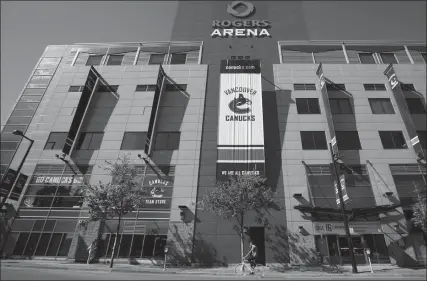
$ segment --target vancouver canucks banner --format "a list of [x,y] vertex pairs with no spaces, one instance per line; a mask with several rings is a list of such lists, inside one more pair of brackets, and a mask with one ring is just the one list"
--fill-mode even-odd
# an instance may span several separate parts
[[321,93],[321,97],[324,104],[325,111],[327,122],[329,129],[329,134],[330,138],[329,141],[330,142],[332,146],[332,150],[334,154],[337,154],[338,150],[335,131],[334,126],[329,100],[329,96],[326,85],[326,80],[324,76],[322,65],[321,63],[316,71],[316,75],[318,75]]
[[406,128],[409,136],[409,142],[413,147],[416,154],[420,156],[424,156],[423,150],[414,124],[406,102],[405,97],[402,90],[401,85],[397,77],[394,69],[391,63],[384,72],[384,74],[387,78],[397,105]]
[[263,111],[262,104],[261,70],[259,60],[221,60],[220,77],[219,114],[218,137],[217,180],[224,180],[231,176],[235,176],[249,174],[264,176],[264,166],[265,162],[264,149]]

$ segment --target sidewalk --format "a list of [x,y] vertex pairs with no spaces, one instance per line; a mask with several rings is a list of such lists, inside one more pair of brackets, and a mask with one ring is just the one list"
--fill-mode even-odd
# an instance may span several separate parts
[[[22,267],[42,269],[76,270],[122,272],[163,273],[187,274],[202,275],[234,276],[234,266],[228,267],[204,268],[178,268],[174,267],[165,269],[167,270],[163,272],[163,267],[158,267],[146,265],[115,264],[111,270],[107,264],[92,264],[88,265],[83,263],[74,263],[63,261],[27,260],[0,260],[2,267]],[[326,267],[294,267],[280,270],[268,267],[265,268],[265,277],[323,277],[354,276],[351,270],[351,266],[343,266],[340,268],[344,273],[339,273],[333,272]],[[426,268],[418,269],[400,268],[393,265],[373,265],[374,273],[371,273],[369,266],[359,265],[357,276],[376,277],[401,277],[407,279],[411,277],[426,277]]]

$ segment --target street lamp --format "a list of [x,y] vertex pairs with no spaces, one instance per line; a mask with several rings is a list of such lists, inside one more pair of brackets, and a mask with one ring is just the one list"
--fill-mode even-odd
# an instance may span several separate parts
[[352,265],[352,272],[354,273],[358,273],[357,268],[354,252],[354,249],[351,237],[348,223],[348,219],[346,213],[345,206],[343,198],[342,191],[340,184],[340,180],[336,164],[343,165],[343,163],[333,152],[332,145],[330,142],[329,145],[331,154],[331,158],[333,162],[332,164],[336,178],[337,188],[340,201],[340,205],[342,214],[342,218],[343,218],[346,235],[348,241],[349,249]]
[[26,136],[25,136],[23,132],[19,130],[14,130],[13,133],[15,135],[20,136],[30,141],[30,144],[26,151],[26,152],[18,168],[16,173],[16,177],[14,181],[10,191],[4,196],[1,202],[0,209],[1,209],[9,196],[9,195],[16,183],[19,177],[20,172],[25,161],[34,142],[35,141],[31,139]]

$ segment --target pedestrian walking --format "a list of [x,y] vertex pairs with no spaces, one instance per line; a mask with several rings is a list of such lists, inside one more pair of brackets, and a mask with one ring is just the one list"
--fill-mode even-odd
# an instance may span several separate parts
[[91,264],[90,263],[94,257],[95,256],[96,248],[97,250],[98,239],[96,238],[88,248],[89,249],[87,249],[89,253],[88,254],[87,264]]

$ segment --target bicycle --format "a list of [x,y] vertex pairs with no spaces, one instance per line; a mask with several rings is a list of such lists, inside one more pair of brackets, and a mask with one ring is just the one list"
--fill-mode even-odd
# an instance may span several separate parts
[[[251,266],[248,260],[243,260],[243,261],[235,266],[234,271],[235,274],[240,277],[243,277],[250,274],[251,270]],[[256,264],[256,266],[254,270],[254,276],[261,278],[264,277],[265,274],[264,265],[260,264]]]

